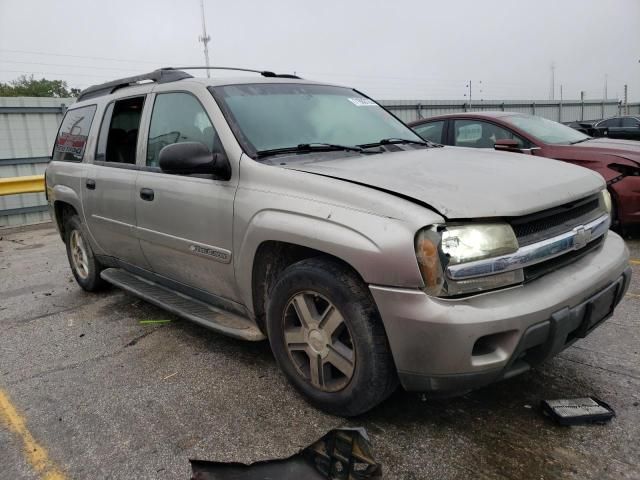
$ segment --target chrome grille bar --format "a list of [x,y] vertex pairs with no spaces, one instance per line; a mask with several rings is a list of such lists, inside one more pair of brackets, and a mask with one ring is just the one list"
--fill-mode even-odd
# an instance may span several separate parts
[[543,262],[575,250],[579,250],[592,241],[606,234],[610,225],[610,216],[606,214],[590,222],[575,227],[570,231],[539,242],[521,247],[516,252],[496,257],[461,264],[447,266],[446,275],[452,280],[456,281],[492,275],[520,269]]

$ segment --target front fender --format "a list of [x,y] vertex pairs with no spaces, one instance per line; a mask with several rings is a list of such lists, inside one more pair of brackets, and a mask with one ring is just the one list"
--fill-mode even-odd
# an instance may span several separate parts
[[338,258],[352,266],[368,284],[389,285],[407,287],[422,287],[422,281],[414,251],[414,227],[400,220],[389,218],[329,205],[316,205],[313,215],[275,209],[264,209],[253,215],[246,227],[236,255],[236,277],[245,305],[251,305],[253,264],[259,247],[263,242],[276,241],[308,247]]

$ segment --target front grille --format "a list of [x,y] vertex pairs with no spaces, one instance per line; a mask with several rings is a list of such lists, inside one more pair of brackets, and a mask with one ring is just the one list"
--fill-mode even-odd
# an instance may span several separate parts
[[532,244],[561,234],[570,231],[576,226],[584,224],[601,216],[605,212],[600,206],[600,196],[596,195],[584,199],[526,216],[513,218],[509,221],[517,238],[520,247]]
[[525,283],[528,282],[559,269],[567,265],[576,261],[588,253],[594,250],[603,243],[605,236],[601,236],[594,240],[593,240],[581,249],[569,252],[546,261],[524,268],[524,277]]

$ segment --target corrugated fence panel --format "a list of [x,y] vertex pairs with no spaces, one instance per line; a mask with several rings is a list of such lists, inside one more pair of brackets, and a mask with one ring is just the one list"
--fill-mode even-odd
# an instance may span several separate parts
[[[411,122],[423,118],[468,111],[506,111],[538,115],[555,121],[568,122],[580,120],[592,120],[606,118],[624,113],[621,109],[621,105],[616,101],[609,100],[605,102],[592,100],[582,103],[578,100],[563,101],[561,105],[559,100],[541,101],[490,101],[474,102],[471,107],[466,103],[462,101],[434,100],[383,100],[379,102],[391,111],[405,122]],[[640,103],[629,104],[630,113],[640,113]]]
[[[2,97],[0,101],[0,178],[43,174],[46,168],[46,162],[51,152],[57,130],[65,109],[76,100],[71,98]],[[41,193],[31,193],[18,195],[0,196],[0,227],[32,224],[49,220],[45,196]]]

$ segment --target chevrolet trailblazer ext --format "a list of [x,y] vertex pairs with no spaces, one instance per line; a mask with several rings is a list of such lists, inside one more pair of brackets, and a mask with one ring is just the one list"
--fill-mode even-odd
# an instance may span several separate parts
[[245,340],[269,340],[276,361],[290,382],[317,407],[341,416],[357,415],[383,401],[400,384],[407,390],[453,395],[519,374],[563,350],[609,317],[629,285],[628,251],[620,237],[609,230],[611,202],[602,178],[592,171],[557,161],[511,154],[444,147],[421,140],[398,119],[357,90],[301,80],[294,76],[260,72],[252,79],[199,79],[179,69],[161,70],[88,88],[65,114],[46,174],[47,201],[65,244],[72,271],[81,288],[93,292],[109,282],[167,310],[219,332]]

